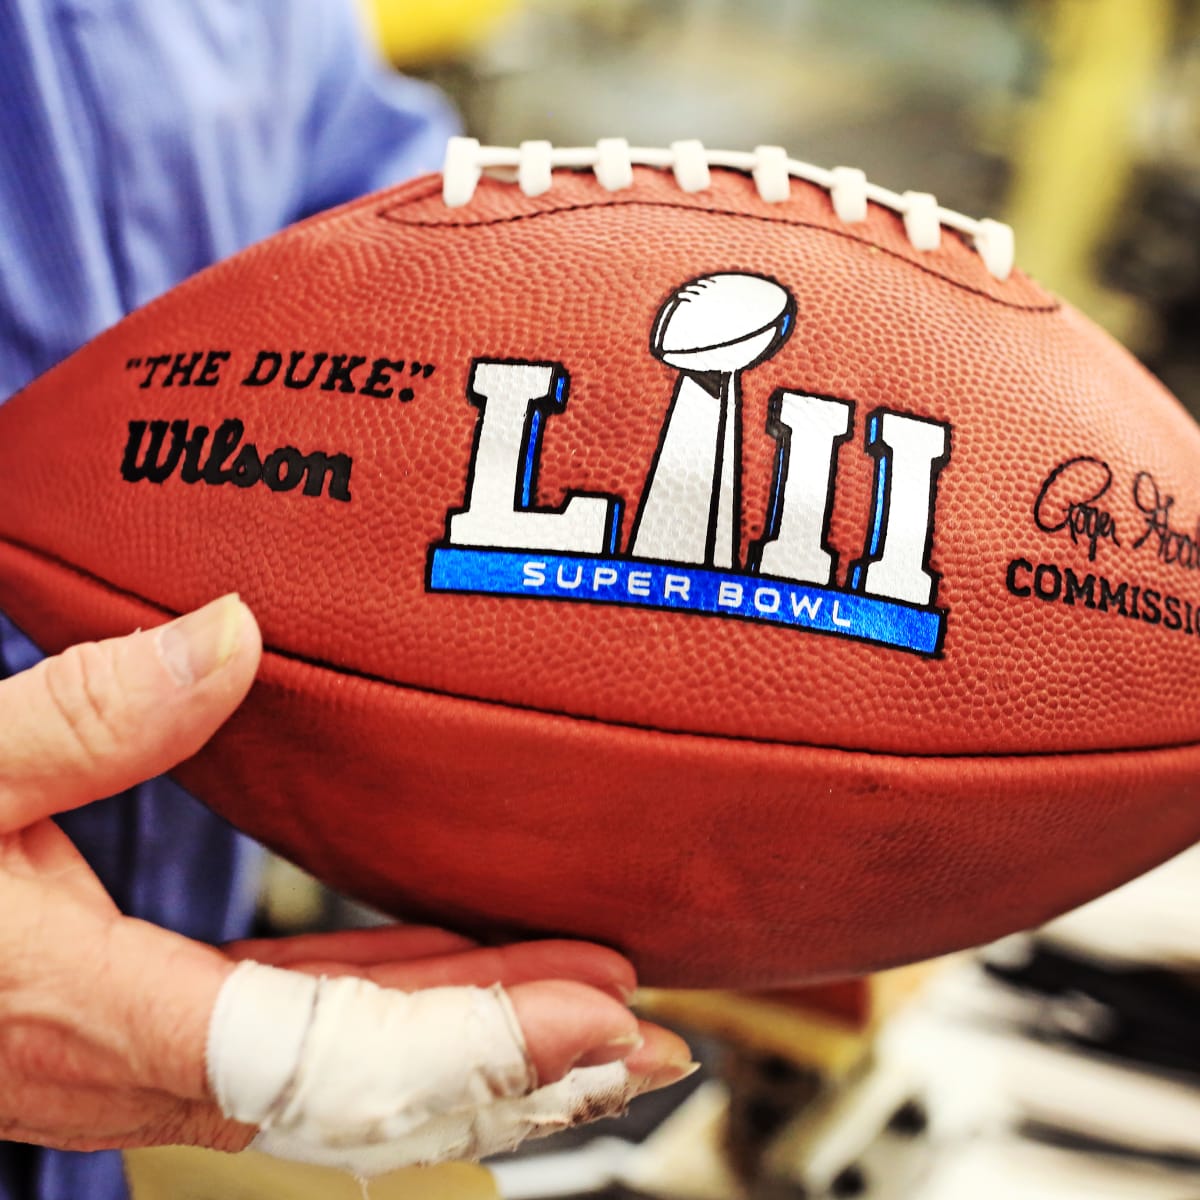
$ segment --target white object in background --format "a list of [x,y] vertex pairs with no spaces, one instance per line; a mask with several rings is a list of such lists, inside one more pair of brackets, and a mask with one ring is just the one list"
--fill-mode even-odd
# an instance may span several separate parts
[[1153,965],[1169,969],[1195,970],[1200,964],[1200,846],[1195,847],[1124,886],[1048,924],[1039,935],[1079,953],[1135,964]]
[[942,1158],[924,1186],[910,1194],[909,1200],[1176,1200],[1194,1193],[1190,1177],[1173,1172],[1152,1169],[1104,1158],[1065,1152],[1013,1139],[999,1139],[963,1145]]

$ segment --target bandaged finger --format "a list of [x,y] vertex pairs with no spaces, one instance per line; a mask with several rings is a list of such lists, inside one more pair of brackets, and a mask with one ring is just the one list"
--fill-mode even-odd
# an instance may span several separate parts
[[278,1126],[261,1132],[252,1146],[277,1157],[343,1169],[368,1179],[406,1166],[452,1161],[479,1160],[513,1149],[528,1138],[542,1137],[601,1117],[621,1115],[635,1093],[624,1065],[619,1062],[595,1067],[575,1069],[559,1081],[526,1095],[504,1098],[482,1106],[468,1106],[433,1116],[407,1134],[375,1144],[313,1146],[311,1141],[297,1139],[291,1130]]
[[225,1117],[259,1127],[258,1147],[304,1161],[337,1164],[366,1176],[401,1164],[376,1165],[378,1148],[399,1143],[432,1122],[484,1109],[502,1099],[527,1096],[536,1086],[536,1075],[511,1004],[502,988],[439,988],[410,993],[389,990],[355,977],[324,979],[244,961],[225,982],[213,1012],[208,1037],[208,1079],[216,1101]]

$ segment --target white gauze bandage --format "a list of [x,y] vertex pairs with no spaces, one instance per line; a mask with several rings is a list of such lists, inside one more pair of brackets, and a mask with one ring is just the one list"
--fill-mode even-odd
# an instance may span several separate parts
[[411,1164],[484,1157],[512,1148],[528,1136],[552,1132],[590,1118],[622,1112],[629,1099],[629,1078],[622,1063],[574,1070],[556,1084],[536,1090],[536,1078],[515,1013],[503,988],[445,987],[404,994],[351,976],[329,980],[243,961],[223,985],[210,1022],[207,1051],[209,1084],[224,1116],[260,1128],[253,1147],[281,1158],[341,1168],[367,1178]]

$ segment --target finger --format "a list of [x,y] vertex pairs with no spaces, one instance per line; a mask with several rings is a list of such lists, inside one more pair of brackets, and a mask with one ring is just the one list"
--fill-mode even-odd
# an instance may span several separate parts
[[502,1096],[490,1103],[432,1110],[420,1123],[400,1128],[384,1137],[315,1141],[304,1133],[282,1124],[266,1129],[253,1141],[254,1148],[284,1158],[338,1168],[367,1180],[409,1165],[483,1159],[515,1148],[528,1137],[540,1137],[605,1117],[622,1115],[632,1097],[628,1078],[622,1063],[575,1070],[559,1081],[526,1094]]
[[247,959],[279,967],[304,969],[306,964],[323,964],[331,968],[338,963],[347,969],[374,966],[387,962],[404,963],[429,957],[456,954],[475,948],[478,944],[463,936],[442,929],[412,925],[391,925],[378,928],[298,935],[273,939],[246,939],[222,947],[228,956],[237,961]]
[[253,617],[236,596],[230,595],[160,628],[117,639],[78,646],[0,684],[0,831],[8,832],[126,788],[165,771],[196,752],[241,702],[253,681],[261,654],[261,638]]
[[565,981],[544,981],[519,985],[508,989],[508,995],[524,1035],[528,1054],[540,1083],[555,1082],[578,1064],[596,1065],[625,1059],[642,1041],[637,1019],[628,1009],[607,995],[581,984]]
[[696,1067],[689,1047],[682,1037],[669,1030],[642,1020],[638,1026],[642,1043],[623,1062],[628,1072],[632,1088],[640,1094],[669,1086],[692,1074]]
[[540,1085],[551,1084],[573,1069],[622,1062],[628,1073],[633,1094],[641,1094],[668,1086],[691,1074],[695,1067],[690,1048],[681,1036],[660,1026],[638,1019],[621,1006],[598,1004],[595,993],[576,985],[545,982],[510,988],[508,994],[525,1036],[529,1057],[534,1063]]
[[197,1146],[229,1153],[239,1153],[248,1148],[258,1132],[258,1128],[226,1118],[214,1102],[206,1100],[183,1102],[165,1119],[155,1123],[133,1137],[124,1139],[121,1144],[100,1146],[68,1146],[69,1149],[127,1149],[148,1146]]
[[[294,1137],[288,1129],[272,1129],[261,1135],[254,1144],[268,1152],[347,1169],[365,1178],[380,1175],[406,1165],[481,1158],[512,1150],[528,1138],[538,1138],[608,1117],[619,1117],[644,1089],[628,1073],[624,1063],[574,1069],[557,1082],[539,1088],[528,1094],[503,1096],[483,1106],[437,1111],[417,1127],[396,1136],[351,1146],[341,1144],[318,1147]],[[694,1071],[694,1063],[679,1078]]]
[[[0,1119],[47,1126],[43,1143],[71,1133],[72,1115],[94,1114],[84,1125],[97,1138],[120,1136],[177,1119],[182,1104],[212,1101],[205,1072],[207,1030],[218,995],[234,967],[219,952],[156,927],[99,908],[70,887],[48,888],[43,880],[12,873],[5,878],[5,904],[26,919],[6,931],[0,955],[7,968],[16,969],[20,986],[7,988],[0,1023],[5,1087],[0,1099]],[[58,1099],[38,1105],[37,1094]]]
[[506,987],[541,980],[569,980],[595,988],[626,1004],[636,988],[635,971],[627,959],[610,949],[590,943],[561,940],[546,940],[495,947],[476,948],[449,954],[437,954],[411,961],[368,960],[364,955],[349,963],[337,958],[306,960],[295,956],[286,964],[313,974],[337,975],[350,974],[363,975],[382,986],[408,991],[432,987],[470,985],[479,986],[502,985]]
[[28,1112],[4,1127],[5,1142],[24,1142],[64,1150],[87,1152],[173,1145],[195,1145],[228,1152],[239,1152],[248,1146],[258,1130],[225,1118],[214,1103],[202,1101],[173,1101],[167,1096],[154,1114],[130,1113],[123,1122],[110,1094],[99,1089],[78,1096],[70,1120],[39,1121],[38,1114],[61,1106],[61,1093],[48,1087],[43,1095],[29,1090]]
[[35,880],[44,885],[49,884],[68,893],[95,913],[118,914],[116,906],[98,878],[75,845],[57,824],[48,819],[23,828],[18,832],[0,839],[0,867],[10,876]]
[[[430,1121],[404,1144],[389,1146],[389,1152],[410,1155],[409,1161],[420,1160],[420,1154],[433,1148],[442,1158],[483,1157],[513,1149],[528,1137],[536,1138],[601,1119],[623,1115],[631,1101],[652,1088],[645,1079],[631,1075],[627,1061],[574,1069],[560,1080],[522,1096],[506,1097],[470,1114],[467,1122],[458,1114],[448,1114]],[[661,1071],[653,1087],[663,1087],[687,1077],[698,1068],[698,1064],[690,1063],[667,1072]]]
[[141,1084],[186,1101],[212,1101],[206,1071],[207,1038],[210,1021],[219,993],[235,967],[220,951],[141,921],[123,918],[111,923],[105,937],[101,965],[104,975],[93,987],[93,1018],[123,1032],[127,1041],[122,1051],[130,1067],[130,1075]]
[[[648,1025],[642,1031],[627,1008],[592,988],[564,981],[539,982],[512,989],[453,987],[406,993],[381,988],[362,978],[321,979],[245,961],[228,977],[214,1010],[208,1038],[208,1078],[222,1114],[262,1128],[254,1144],[270,1153],[373,1175],[397,1166],[481,1154],[510,1146],[524,1137],[618,1112],[650,1084],[663,1085],[663,1065],[679,1058],[682,1046],[673,1036]],[[643,1038],[644,1053],[633,1077],[622,1061]],[[601,1065],[570,1066],[602,1059]],[[689,1068],[676,1067],[675,1079]]]

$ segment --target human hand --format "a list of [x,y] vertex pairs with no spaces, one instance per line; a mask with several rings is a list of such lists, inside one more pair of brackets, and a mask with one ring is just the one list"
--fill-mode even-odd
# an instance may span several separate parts
[[[262,641],[248,609],[231,596],[162,628],[68,651],[0,684],[0,963],[0,1137],[73,1150],[183,1143],[238,1150],[259,1131],[230,1117],[259,1107],[253,1121],[275,1127],[259,1140],[265,1149],[312,1161],[336,1161],[366,1174],[412,1161],[488,1152],[521,1137],[622,1110],[632,1096],[685,1075],[688,1049],[675,1035],[638,1021],[623,1003],[635,982],[630,964],[610,950],[580,943],[545,942],[486,949],[444,932],[407,927],[237,944],[219,951],[122,915],[52,816],[161,773],[198,750],[245,697],[258,667]],[[388,1109],[369,1131],[337,1126],[344,1114],[328,1099],[340,1087],[370,1095]],[[292,1042],[281,1041],[285,1013],[298,1002],[315,1016]],[[278,1072],[286,1096],[261,1093],[270,1071]],[[352,1014],[348,1027],[332,1019],[339,1012]]]

